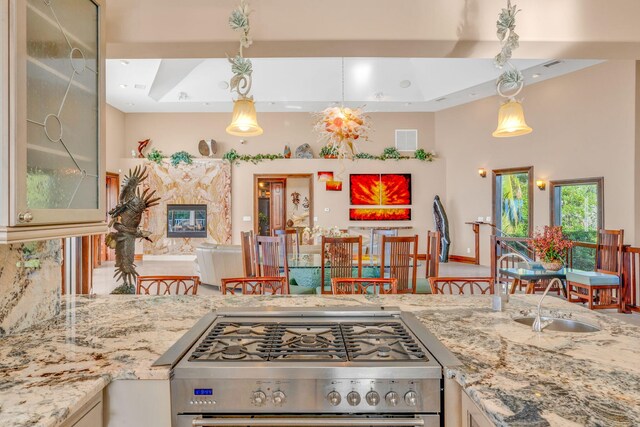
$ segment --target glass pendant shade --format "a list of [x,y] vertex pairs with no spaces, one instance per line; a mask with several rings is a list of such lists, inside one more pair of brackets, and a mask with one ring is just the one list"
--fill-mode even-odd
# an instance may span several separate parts
[[248,98],[240,98],[234,102],[234,105],[231,124],[226,128],[226,132],[235,136],[257,136],[263,134],[263,129],[258,125],[254,101]]
[[513,137],[527,134],[532,132],[532,128],[528,126],[525,120],[523,109],[521,103],[512,98],[501,106],[499,110],[498,125],[492,135],[495,137]]

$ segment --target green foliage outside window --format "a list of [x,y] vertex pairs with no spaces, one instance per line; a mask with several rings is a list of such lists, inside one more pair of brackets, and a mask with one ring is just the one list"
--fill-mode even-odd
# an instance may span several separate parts
[[501,187],[501,216],[499,226],[502,230],[504,236],[519,237],[528,237],[529,231],[529,195],[528,191],[529,181],[528,173],[502,174],[498,182]]

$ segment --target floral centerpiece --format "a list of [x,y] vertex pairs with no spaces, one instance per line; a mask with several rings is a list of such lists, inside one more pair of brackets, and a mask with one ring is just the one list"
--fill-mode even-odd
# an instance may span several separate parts
[[357,153],[356,142],[367,141],[370,128],[369,120],[361,108],[354,109],[343,107],[329,107],[322,112],[314,128],[320,135],[321,139],[327,147],[337,150],[337,158],[353,158],[353,155]]
[[562,232],[562,227],[558,226],[545,226],[544,231],[535,233],[533,238],[530,244],[535,251],[544,268],[548,270],[556,271],[562,268],[566,259],[568,251],[573,245],[571,241],[565,238]]
[[330,237],[344,237],[350,235],[342,231],[336,226],[328,228],[320,227],[322,226],[314,226],[313,228],[305,227],[302,234],[302,239],[304,244],[313,244],[316,239],[321,236]]

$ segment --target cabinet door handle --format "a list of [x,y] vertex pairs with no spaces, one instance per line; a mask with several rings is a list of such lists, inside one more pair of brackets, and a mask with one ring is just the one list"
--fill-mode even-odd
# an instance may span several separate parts
[[199,427],[236,426],[267,427],[278,426],[276,427],[291,426],[322,427],[334,426],[347,427],[365,426],[394,427],[404,426],[413,427],[420,427],[425,425],[424,420],[417,418],[390,418],[386,419],[382,418],[352,418],[348,417],[340,418],[275,418],[206,418],[198,417],[192,420],[192,426]]
[[32,221],[33,219],[33,214],[29,212],[24,212],[26,213],[20,213],[18,214],[18,218],[19,222],[24,222],[28,223]]

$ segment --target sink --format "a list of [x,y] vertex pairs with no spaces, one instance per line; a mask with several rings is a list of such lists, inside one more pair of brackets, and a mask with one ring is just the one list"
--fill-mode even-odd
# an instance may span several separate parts
[[[552,321],[553,322],[542,329],[545,330],[561,332],[584,333],[601,331],[601,329],[595,326],[575,320],[555,318],[545,317],[540,317],[544,325],[547,322]],[[529,326],[533,325],[535,317],[523,317],[514,319],[517,322]]]

